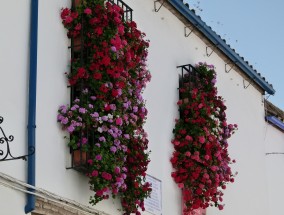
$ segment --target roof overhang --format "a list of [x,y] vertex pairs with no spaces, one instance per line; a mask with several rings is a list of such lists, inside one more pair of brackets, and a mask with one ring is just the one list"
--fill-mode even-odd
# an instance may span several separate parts
[[184,4],[182,0],[167,0],[171,5],[191,23],[197,29],[215,46],[221,51],[235,64],[254,82],[265,91],[269,94],[273,95],[275,92],[272,85],[265,81],[265,79],[260,76],[254,69],[245,62],[243,58],[238,55],[235,51],[230,48],[228,44],[218,35],[204,22],[192,11]]

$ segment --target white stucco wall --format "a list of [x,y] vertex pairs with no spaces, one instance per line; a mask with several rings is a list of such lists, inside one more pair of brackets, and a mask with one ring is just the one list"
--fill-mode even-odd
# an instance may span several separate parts
[[[144,94],[149,112],[147,122],[145,126],[149,136],[149,146],[152,153],[148,173],[162,181],[163,201],[163,215],[181,215],[181,194],[170,175],[172,170],[169,160],[173,150],[171,142],[174,119],[179,116],[176,104],[178,97],[178,71],[175,66],[189,63],[194,64],[200,61],[215,65],[218,76],[218,82],[219,94],[225,97],[229,122],[238,124],[240,128],[230,141],[230,152],[232,157],[238,160],[234,168],[239,173],[234,184],[229,185],[224,197],[226,206],[223,211],[208,209],[208,215],[268,215],[268,198],[265,156],[265,130],[264,111],[261,93],[252,86],[243,89],[243,78],[233,70],[228,74],[224,72],[225,62],[214,53],[210,57],[206,57],[206,44],[193,33],[188,38],[184,37],[184,25],[169,11],[164,7],[157,13],[153,11],[154,7],[153,0],[124,1],[134,10],[133,16],[140,29],[146,33],[150,43],[148,62],[152,75],[152,79]],[[37,88],[37,141],[36,185],[57,194],[77,201],[83,204],[88,204],[89,196],[87,178],[74,170],[65,170],[69,165],[69,151],[63,138],[65,134],[61,130],[56,120],[58,105],[69,103],[69,91],[66,86],[66,79],[64,73],[68,71],[69,58],[68,41],[59,16],[60,9],[68,4],[68,0],[39,1],[38,83]],[[27,101],[29,13],[29,0],[22,1],[10,0],[0,10],[1,17],[6,16],[5,20],[1,19],[0,24],[7,27],[7,33],[1,35],[0,48],[6,52],[0,52],[0,73],[2,82],[0,86],[0,96],[1,100],[0,115],[5,117],[4,127],[6,132],[15,136],[12,152],[16,154],[25,153],[26,137],[26,120]],[[24,214],[23,209],[25,200],[23,194],[15,195],[15,191],[4,188],[0,185],[0,207],[12,201],[14,205],[4,214]],[[22,161],[0,162],[0,171],[22,180],[26,180],[26,163]],[[99,204],[95,207],[114,215],[118,215],[118,201],[109,200]],[[14,8],[14,17],[6,8]],[[15,203],[14,198],[20,199]]]
[[284,183],[283,185],[284,177],[284,172],[282,168],[284,164],[284,154],[280,154],[284,152],[284,133],[271,125],[267,123],[267,125],[265,133],[266,153],[277,153],[275,154],[270,154],[266,155],[266,160],[267,174],[269,193],[269,214],[278,214],[282,209],[282,200],[284,189]]
[[[11,144],[11,151],[15,157],[26,153],[26,137],[25,135],[27,123],[27,108],[26,99],[27,101],[28,80],[27,73],[28,65],[29,17],[29,12],[30,8],[27,0],[22,1],[12,0],[10,1],[1,2],[0,13],[0,26],[2,30],[0,38],[0,75],[1,79],[0,86],[0,116],[4,117],[4,122],[0,125],[7,135],[14,135],[14,140]],[[1,214],[24,214],[23,210],[25,203],[25,195],[0,185],[0,202]],[[26,163],[23,161],[8,161],[6,162],[0,162],[0,171],[22,180],[26,180]],[[5,150],[5,146],[1,144],[0,149]]]

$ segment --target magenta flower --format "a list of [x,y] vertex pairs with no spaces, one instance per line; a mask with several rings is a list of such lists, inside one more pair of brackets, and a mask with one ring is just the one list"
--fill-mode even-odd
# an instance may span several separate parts
[[117,123],[115,124],[120,126],[124,123],[123,122],[122,118],[117,118],[115,122]]
[[90,166],[91,165],[93,164],[93,160],[92,159],[88,159],[87,162]]
[[112,179],[112,175],[106,172],[102,172],[102,177],[106,180],[111,180]]
[[91,175],[94,177],[98,176],[98,172],[99,171],[95,170],[93,171],[92,171]]
[[85,14],[90,15],[92,14],[92,10],[90,8],[86,8],[84,11]]
[[120,173],[120,167],[116,166],[118,167],[115,167],[114,171],[117,175],[118,174]]
[[99,154],[95,156],[95,159],[98,161],[102,160],[102,156]]

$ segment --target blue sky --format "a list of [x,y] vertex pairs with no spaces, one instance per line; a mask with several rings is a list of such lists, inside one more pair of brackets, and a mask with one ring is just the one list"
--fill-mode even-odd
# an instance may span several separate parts
[[196,13],[224,39],[229,43],[233,49],[243,57],[260,73],[265,77],[268,82],[272,84],[277,93],[273,96],[270,96],[268,100],[270,101],[283,110],[284,110],[284,53],[284,11],[283,13],[284,4],[284,0],[273,0],[269,1],[265,0],[251,0],[253,1],[237,0],[184,0],[184,2],[188,2],[191,9],[195,9]]

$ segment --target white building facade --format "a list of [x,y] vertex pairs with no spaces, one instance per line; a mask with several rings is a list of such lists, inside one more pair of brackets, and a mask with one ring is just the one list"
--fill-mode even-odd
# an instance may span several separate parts
[[[284,188],[280,180],[284,175],[278,168],[284,161],[282,156],[268,160],[266,154],[271,150],[281,151],[283,142],[283,131],[266,125],[263,93],[274,94],[273,88],[259,75],[216,34],[179,0],[154,1],[150,0],[124,0],[133,10],[133,19],[141,30],[147,34],[146,38],[150,40],[148,63],[152,78],[144,93],[148,114],[145,130],[148,134],[151,161],[147,173],[161,181],[161,202],[163,215],[181,215],[181,192],[171,177],[172,168],[170,160],[173,150],[172,144],[174,121],[179,116],[177,104],[178,98],[179,70],[177,66],[202,62],[215,65],[217,74],[217,85],[219,93],[226,101],[228,122],[238,124],[239,129],[229,140],[229,150],[231,157],[237,160],[232,170],[239,172],[234,183],[229,185],[224,196],[225,209],[221,211],[214,208],[207,208],[206,215],[264,215],[281,213],[281,203],[276,204]],[[70,63],[70,44],[60,18],[60,8],[70,7],[70,0],[50,0],[48,1],[39,1],[38,10],[37,82],[36,104],[35,175],[35,186],[39,189],[34,214],[61,214],[61,210],[65,210],[64,214],[102,214],[117,215],[121,214],[119,200],[104,200],[92,208],[87,209],[89,198],[92,193],[89,189],[88,178],[81,173],[67,168],[71,166],[69,149],[64,138],[65,134],[56,120],[58,106],[70,103],[70,89],[66,87],[66,77],[64,73],[68,72]],[[1,101],[0,114],[4,119],[1,126],[7,136],[13,135],[14,139],[10,144],[11,153],[15,156],[20,156],[28,153],[27,138],[29,82],[30,31],[31,0],[18,1],[9,0],[0,9],[1,25],[6,30],[1,34],[0,47],[0,65],[1,73],[0,95]],[[26,198],[25,187],[18,181],[27,182],[27,162],[21,160],[0,162],[0,202],[1,214],[21,215],[25,213]],[[277,150],[268,145],[269,140],[275,140]]]

